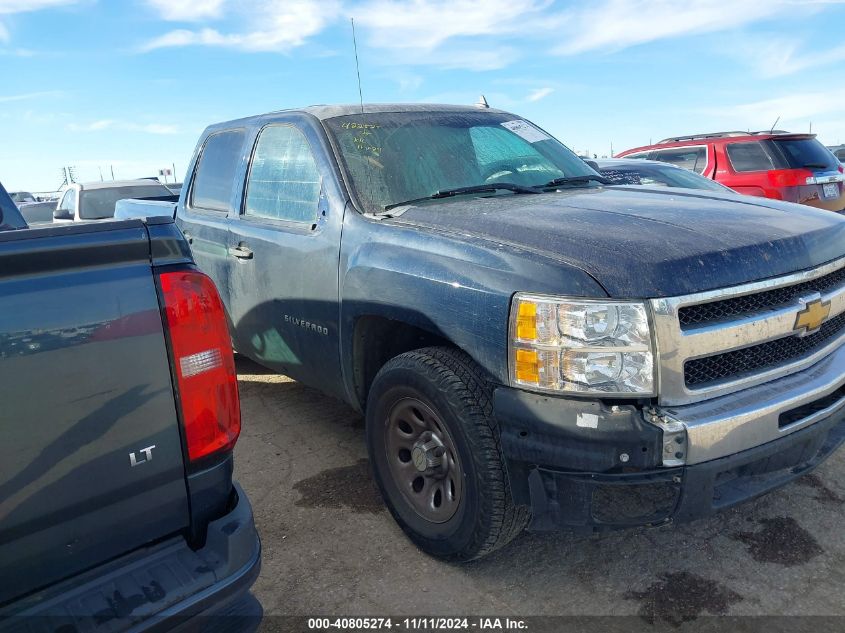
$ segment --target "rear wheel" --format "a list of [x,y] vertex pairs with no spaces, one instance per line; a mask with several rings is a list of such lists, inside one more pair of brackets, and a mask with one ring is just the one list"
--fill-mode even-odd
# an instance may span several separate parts
[[367,442],[376,480],[394,518],[413,541],[425,551],[433,555],[458,560],[478,558],[503,546],[524,529],[529,517],[528,508],[513,505],[499,442],[498,429],[492,416],[491,387],[479,367],[464,353],[450,348],[434,347],[402,354],[388,362],[377,375],[370,389],[367,407]]

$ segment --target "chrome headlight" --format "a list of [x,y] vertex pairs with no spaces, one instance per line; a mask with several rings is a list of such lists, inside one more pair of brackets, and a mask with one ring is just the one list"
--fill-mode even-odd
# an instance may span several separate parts
[[562,298],[518,293],[514,298],[511,311],[509,348],[511,381],[514,386],[544,391],[623,396],[654,396],[654,354],[645,303]]

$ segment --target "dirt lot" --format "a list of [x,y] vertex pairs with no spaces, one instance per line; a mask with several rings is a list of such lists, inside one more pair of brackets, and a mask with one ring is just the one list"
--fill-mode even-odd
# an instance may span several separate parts
[[500,553],[468,565],[448,565],[423,555],[407,540],[386,511],[368,473],[362,419],[348,407],[284,377],[270,374],[245,359],[238,359],[244,426],[236,452],[236,475],[251,498],[264,548],[262,573],[253,590],[268,615],[639,615],[672,624],[705,615],[845,615],[845,529],[845,451],[840,451],[812,475],[770,495],[719,516],[681,527],[620,532],[600,537],[576,536],[569,533],[524,535]]

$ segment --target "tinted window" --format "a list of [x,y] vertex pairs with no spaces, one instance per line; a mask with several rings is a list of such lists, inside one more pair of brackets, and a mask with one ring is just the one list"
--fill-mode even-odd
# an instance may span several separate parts
[[624,158],[629,159],[647,159],[651,151],[643,151],[645,152],[640,152],[632,154],[625,155]]
[[245,133],[241,129],[212,134],[205,143],[195,174],[191,195],[191,206],[223,212],[228,212],[234,182],[235,172],[240,161]]
[[790,168],[803,168],[833,170],[838,169],[838,161],[828,149],[815,138],[795,139],[772,139],[785,157]]
[[246,195],[245,214],[249,216],[279,220],[313,223],[317,212],[321,183],[315,160],[305,136],[296,128],[285,125],[267,127],[260,134],[253,157]]
[[835,156],[839,159],[840,162],[845,162],[845,149],[840,149],[835,152]]
[[735,172],[743,172],[762,171],[775,169],[770,156],[759,142],[747,142],[745,143],[731,143],[726,146],[726,151]]
[[113,217],[115,212],[115,206],[118,200],[149,197],[166,196],[172,195],[170,191],[161,185],[141,185],[85,190],[81,191],[79,215],[80,219],[103,219]]
[[[591,168],[558,141],[526,121],[505,113],[424,111],[355,114],[327,119],[323,122],[332,136],[349,180],[348,184],[365,211],[378,214],[387,207],[430,196],[442,190],[500,183],[536,186],[558,177],[596,175]],[[450,198],[441,198],[431,203],[448,203]]]
[[678,187],[716,191],[723,193],[730,193],[730,190],[716,182],[691,171],[670,166],[665,166],[645,163],[640,165],[616,165],[612,167],[600,169],[601,173],[615,184],[633,184],[640,185]]
[[654,159],[662,162],[666,162],[682,168],[697,172],[703,171],[706,166],[706,156],[707,152],[705,147],[679,147],[662,150],[658,150],[655,154]]

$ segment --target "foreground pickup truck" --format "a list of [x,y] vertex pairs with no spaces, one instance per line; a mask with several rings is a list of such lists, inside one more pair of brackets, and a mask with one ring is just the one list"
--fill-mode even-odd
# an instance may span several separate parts
[[[196,270],[185,242],[171,220],[115,222],[29,230],[0,186],[0,424],[4,440],[0,446],[0,631],[119,631],[185,625],[191,616],[237,612],[260,567],[260,548],[248,499],[232,480],[232,449],[241,427],[235,370],[222,304],[210,279]],[[217,621],[209,617],[198,622],[206,630]]]
[[477,557],[504,545],[524,528],[544,530],[565,526],[601,529],[689,520],[762,494],[814,468],[843,441],[845,421],[845,218],[805,207],[717,192],[604,186],[602,177],[544,131],[512,114],[489,109],[420,105],[356,107],[327,106],[275,113],[211,126],[201,137],[175,214],[198,264],[220,287],[237,351],[268,367],[345,400],[366,414],[366,436],[374,473],[390,511],[409,536],[431,554],[462,560]]

